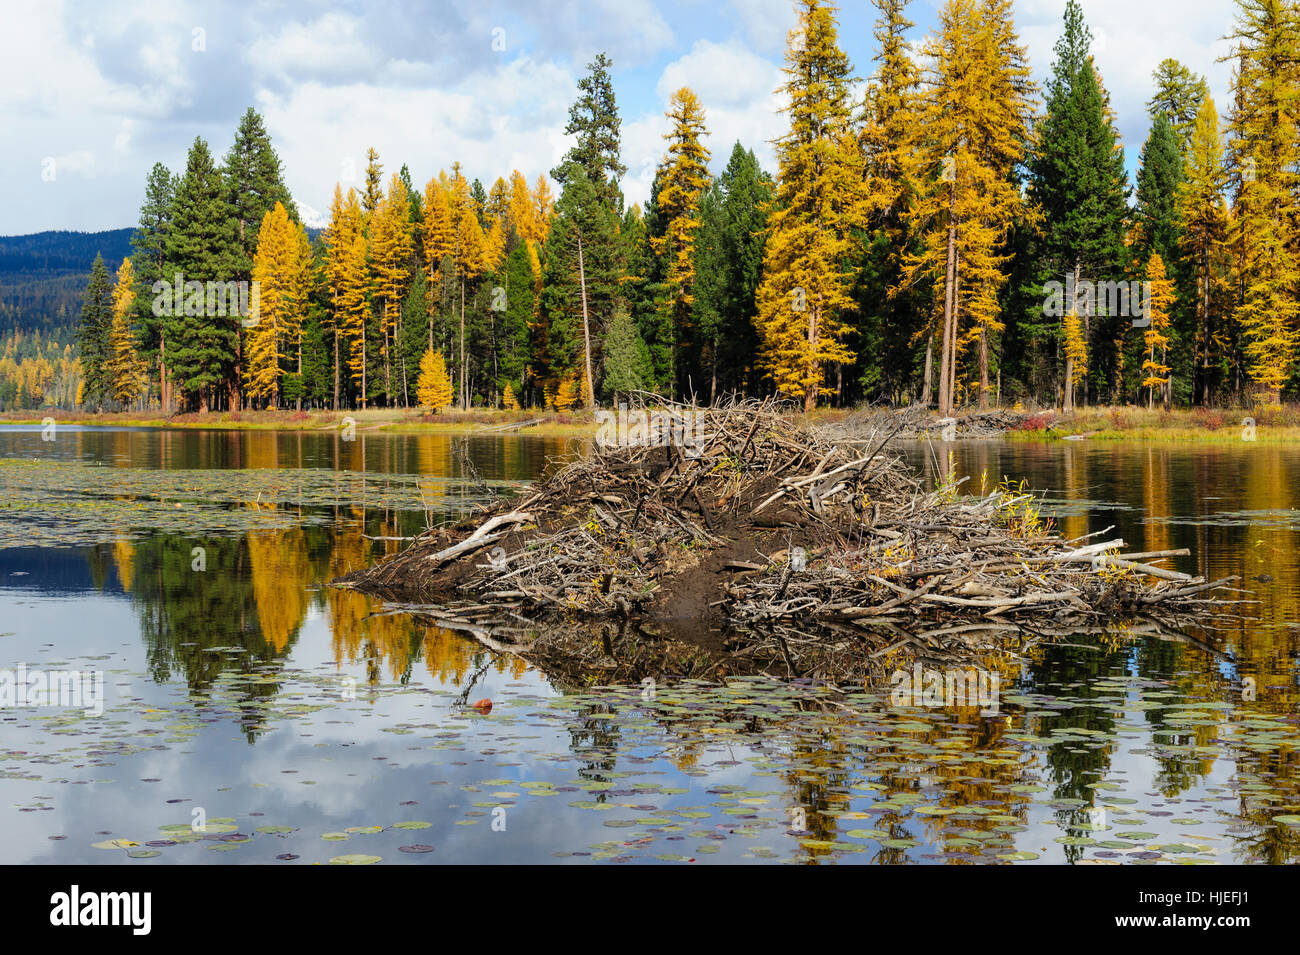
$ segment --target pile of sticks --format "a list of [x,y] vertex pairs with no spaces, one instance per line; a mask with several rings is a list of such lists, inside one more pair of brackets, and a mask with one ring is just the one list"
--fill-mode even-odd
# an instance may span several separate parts
[[1188,551],[1128,552],[1123,540],[1062,539],[1038,513],[1032,493],[1004,486],[983,496],[963,495],[960,483],[925,489],[888,444],[896,433],[885,428],[847,445],[825,430],[797,426],[788,411],[770,401],[740,400],[701,409],[642,394],[594,448],[515,500],[501,500],[458,524],[422,534],[403,553],[340,582],[401,602],[440,605],[450,619],[475,628],[492,623],[599,617],[637,619],[688,618],[706,626],[756,628],[822,626],[828,633],[876,635],[901,627],[909,635],[967,625],[982,633],[1027,622],[1065,632],[1140,620],[1170,621],[1204,615],[1233,602],[1212,594],[1234,578],[1210,581],[1159,565]]

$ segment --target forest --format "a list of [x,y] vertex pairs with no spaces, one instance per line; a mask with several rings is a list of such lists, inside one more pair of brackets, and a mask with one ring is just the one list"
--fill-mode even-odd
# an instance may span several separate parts
[[[621,126],[610,58],[598,54],[579,83],[565,130],[574,144],[549,175],[467,170],[452,159],[421,186],[405,163],[394,173],[372,148],[360,187],[335,186],[328,226],[314,240],[303,226],[263,119],[250,107],[222,159],[197,138],[180,172],[157,163],[149,175],[129,257],[95,263],[84,294],[74,357],[6,342],[0,377],[21,404],[174,411],[392,407],[591,408],[638,390],[708,404],[725,395],[780,396],[804,407],[925,403],[941,412],[1018,403],[1042,407],[1277,404],[1300,384],[1300,127],[1300,4],[1278,0],[1237,0],[1234,27],[1221,46],[1233,76],[1223,115],[1194,67],[1165,58],[1151,77],[1150,129],[1130,184],[1123,146],[1080,4],[1069,0],[1046,83],[1035,85],[1009,0],[946,0],[924,42],[909,42],[908,0],[876,0],[875,56],[864,82],[838,44],[836,7],[820,0],[799,0],[784,63],[785,134],[774,143],[776,169],[762,170],[752,148],[735,142],[720,173],[711,176],[707,105],[688,87],[674,92],[665,115],[665,146],[645,208],[624,201]],[[244,311],[212,289],[254,290]],[[46,374],[22,373],[31,361],[45,362]]]

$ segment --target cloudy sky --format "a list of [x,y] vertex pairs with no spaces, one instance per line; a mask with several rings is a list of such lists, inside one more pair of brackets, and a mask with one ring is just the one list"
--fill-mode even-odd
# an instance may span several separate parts
[[[550,169],[568,147],[562,130],[584,66],[602,49],[613,58],[629,201],[643,201],[663,147],[664,107],[675,88],[691,85],[706,107],[715,171],[738,138],[772,169],[770,141],[784,129],[777,89],[786,37],[795,17],[791,0],[585,0],[347,3],[298,0],[236,4],[182,0],[22,0],[7,3],[0,39],[0,183],[0,235],[54,229],[98,230],[134,225],[147,172],[156,160],[182,169],[189,144],[202,135],[219,156],[228,149],[237,119],[250,104],[262,113],[284,164],[289,187],[306,215],[326,209],[336,181],[357,183],[367,146],[376,146],[388,172],[407,162],[418,185],[457,159],[485,184],[517,167],[531,178]],[[1146,133],[1151,71],[1162,58],[1173,56],[1207,77],[1222,116],[1226,109],[1228,64],[1218,63],[1233,16],[1230,0],[1082,0],[1099,66],[1113,99],[1131,171]],[[1018,0],[1015,20],[1040,83],[1048,70],[1065,0]],[[841,42],[860,77],[873,70],[872,6],[865,0],[840,5]],[[917,41],[936,23],[936,0],[913,0],[909,8]]]

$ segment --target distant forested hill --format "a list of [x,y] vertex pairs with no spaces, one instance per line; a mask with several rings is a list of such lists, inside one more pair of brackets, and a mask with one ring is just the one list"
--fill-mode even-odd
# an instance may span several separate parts
[[70,331],[77,322],[82,294],[96,253],[102,254],[111,273],[130,252],[131,227],[94,233],[55,231],[19,236],[0,236],[0,335],[15,330]]
[[133,229],[123,228],[95,233],[60,231],[44,232],[20,236],[0,236],[0,273],[37,273],[53,271],[75,271],[88,274],[96,254],[102,253],[106,261],[115,265],[131,253],[130,240]]

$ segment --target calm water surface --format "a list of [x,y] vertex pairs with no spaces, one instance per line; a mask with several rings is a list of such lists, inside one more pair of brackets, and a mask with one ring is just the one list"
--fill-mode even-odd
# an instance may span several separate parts
[[[668,679],[653,686],[576,686],[327,582],[395,551],[400,538],[484,500],[487,487],[509,493],[573,449],[570,441],[498,436],[470,439],[462,456],[448,437],[221,432],[62,429],[48,442],[37,427],[0,429],[0,849],[0,861],[151,865],[248,862],[517,862],[1164,863],[1296,862],[1300,855],[1300,667],[1300,449],[1266,446],[981,442],[905,449],[929,482],[956,473],[976,493],[1006,477],[1038,490],[1067,538],[1109,527],[1134,550],[1192,549],[1174,567],[1212,577],[1241,576],[1252,620],[1203,624],[1162,638],[1112,634],[1038,643],[1023,655],[979,661],[1000,677],[1000,699],[986,708],[893,706],[887,687],[829,689],[756,677],[718,685]],[[29,674],[103,674],[102,700],[22,699],[13,682]],[[466,704],[492,699],[487,716]]]

